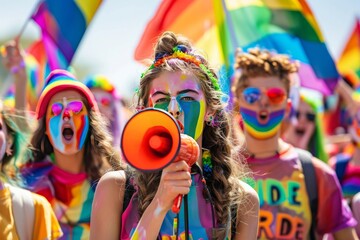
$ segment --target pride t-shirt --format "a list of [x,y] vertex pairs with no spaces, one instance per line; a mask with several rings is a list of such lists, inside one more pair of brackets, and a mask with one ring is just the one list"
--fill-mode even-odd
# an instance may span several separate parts
[[[258,192],[260,200],[260,213],[258,239],[306,239],[309,235],[311,223],[311,213],[308,194],[306,188],[304,176],[298,154],[292,146],[288,145],[285,151],[270,158],[258,159],[251,157],[247,159],[255,179],[254,188]],[[340,230],[344,228],[357,225],[352,216],[351,211],[342,197],[340,185],[333,170],[327,165],[314,157],[312,160],[315,170],[318,192],[318,209],[317,218],[318,220],[316,230],[318,235],[322,235]]]

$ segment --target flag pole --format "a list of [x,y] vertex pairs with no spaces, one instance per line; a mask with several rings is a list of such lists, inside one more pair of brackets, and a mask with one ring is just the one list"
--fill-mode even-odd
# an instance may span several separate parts
[[30,15],[26,20],[24,24],[22,26],[19,33],[18,34],[14,39],[17,43],[19,41],[21,36],[25,30],[27,25],[29,22],[31,18],[35,12],[38,8],[39,6],[43,1],[44,0],[39,0],[30,13]]

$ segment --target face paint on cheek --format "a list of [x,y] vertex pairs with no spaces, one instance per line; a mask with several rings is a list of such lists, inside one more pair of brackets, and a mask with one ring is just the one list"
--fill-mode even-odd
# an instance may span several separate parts
[[77,144],[77,150],[79,150],[83,147],[88,133],[89,127],[89,118],[87,114],[82,114],[74,117],[75,133]]
[[161,102],[163,103],[158,103],[154,105],[154,108],[160,109],[166,111],[168,111],[169,102]]
[[184,113],[184,133],[192,137],[196,140],[200,137],[203,131],[204,125],[204,120],[203,116],[205,115],[205,103],[202,99],[202,101],[180,101],[180,105]]
[[276,134],[279,130],[283,119],[285,114],[285,109],[273,112],[270,114],[268,122],[264,124],[260,123],[259,123],[256,112],[245,108],[240,108],[240,113],[242,117],[244,125],[245,130],[252,136],[255,138],[260,139],[265,139],[270,138],[276,135]]
[[52,117],[48,120],[47,125],[47,130],[49,134],[49,139],[54,148],[61,152],[64,152],[65,150],[65,146],[62,140],[62,135],[61,128],[62,120],[61,115],[53,117]]

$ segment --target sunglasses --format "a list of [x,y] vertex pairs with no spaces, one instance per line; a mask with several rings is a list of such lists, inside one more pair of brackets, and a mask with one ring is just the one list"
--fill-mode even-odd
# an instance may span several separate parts
[[[71,111],[75,114],[79,114],[83,108],[83,102],[81,101],[72,101],[67,103],[66,109]],[[54,116],[56,116],[60,115],[64,108],[64,106],[62,103],[58,102],[54,103],[53,102],[51,109]]]
[[313,113],[309,112],[302,112],[296,111],[295,114],[296,118],[299,119],[301,115],[305,115],[306,119],[311,122],[314,122],[316,117],[317,116]]
[[286,98],[286,94],[284,90],[281,88],[271,88],[267,89],[264,91],[260,90],[259,88],[252,87],[248,87],[243,90],[242,95],[244,100],[249,104],[253,104],[261,99],[263,91],[265,94],[268,98],[271,104],[275,104],[274,105],[282,103]]

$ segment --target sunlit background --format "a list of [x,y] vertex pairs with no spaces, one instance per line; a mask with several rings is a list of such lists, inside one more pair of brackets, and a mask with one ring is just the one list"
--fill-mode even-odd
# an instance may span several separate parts
[[[132,97],[141,73],[145,67],[134,61],[133,55],[136,46],[148,21],[153,15],[161,0],[152,0],[148,1],[140,0],[130,0],[126,1],[112,0],[106,0],[102,4],[90,25],[76,53],[72,63],[75,67],[77,75],[81,78],[85,78],[88,74],[103,74],[109,77],[116,85],[120,94],[129,99]],[[307,0],[310,6],[319,23],[329,49],[335,60],[337,59],[353,27],[356,17],[360,17],[360,0],[347,0],[343,1],[335,0]],[[0,44],[15,37],[26,23],[26,27],[21,39],[21,43],[24,47],[28,46],[31,42],[39,37],[39,31],[37,26],[33,22],[28,20],[37,3],[35,0],[16,0],[12,1],[3,1],[1,6],[0,37]]]

